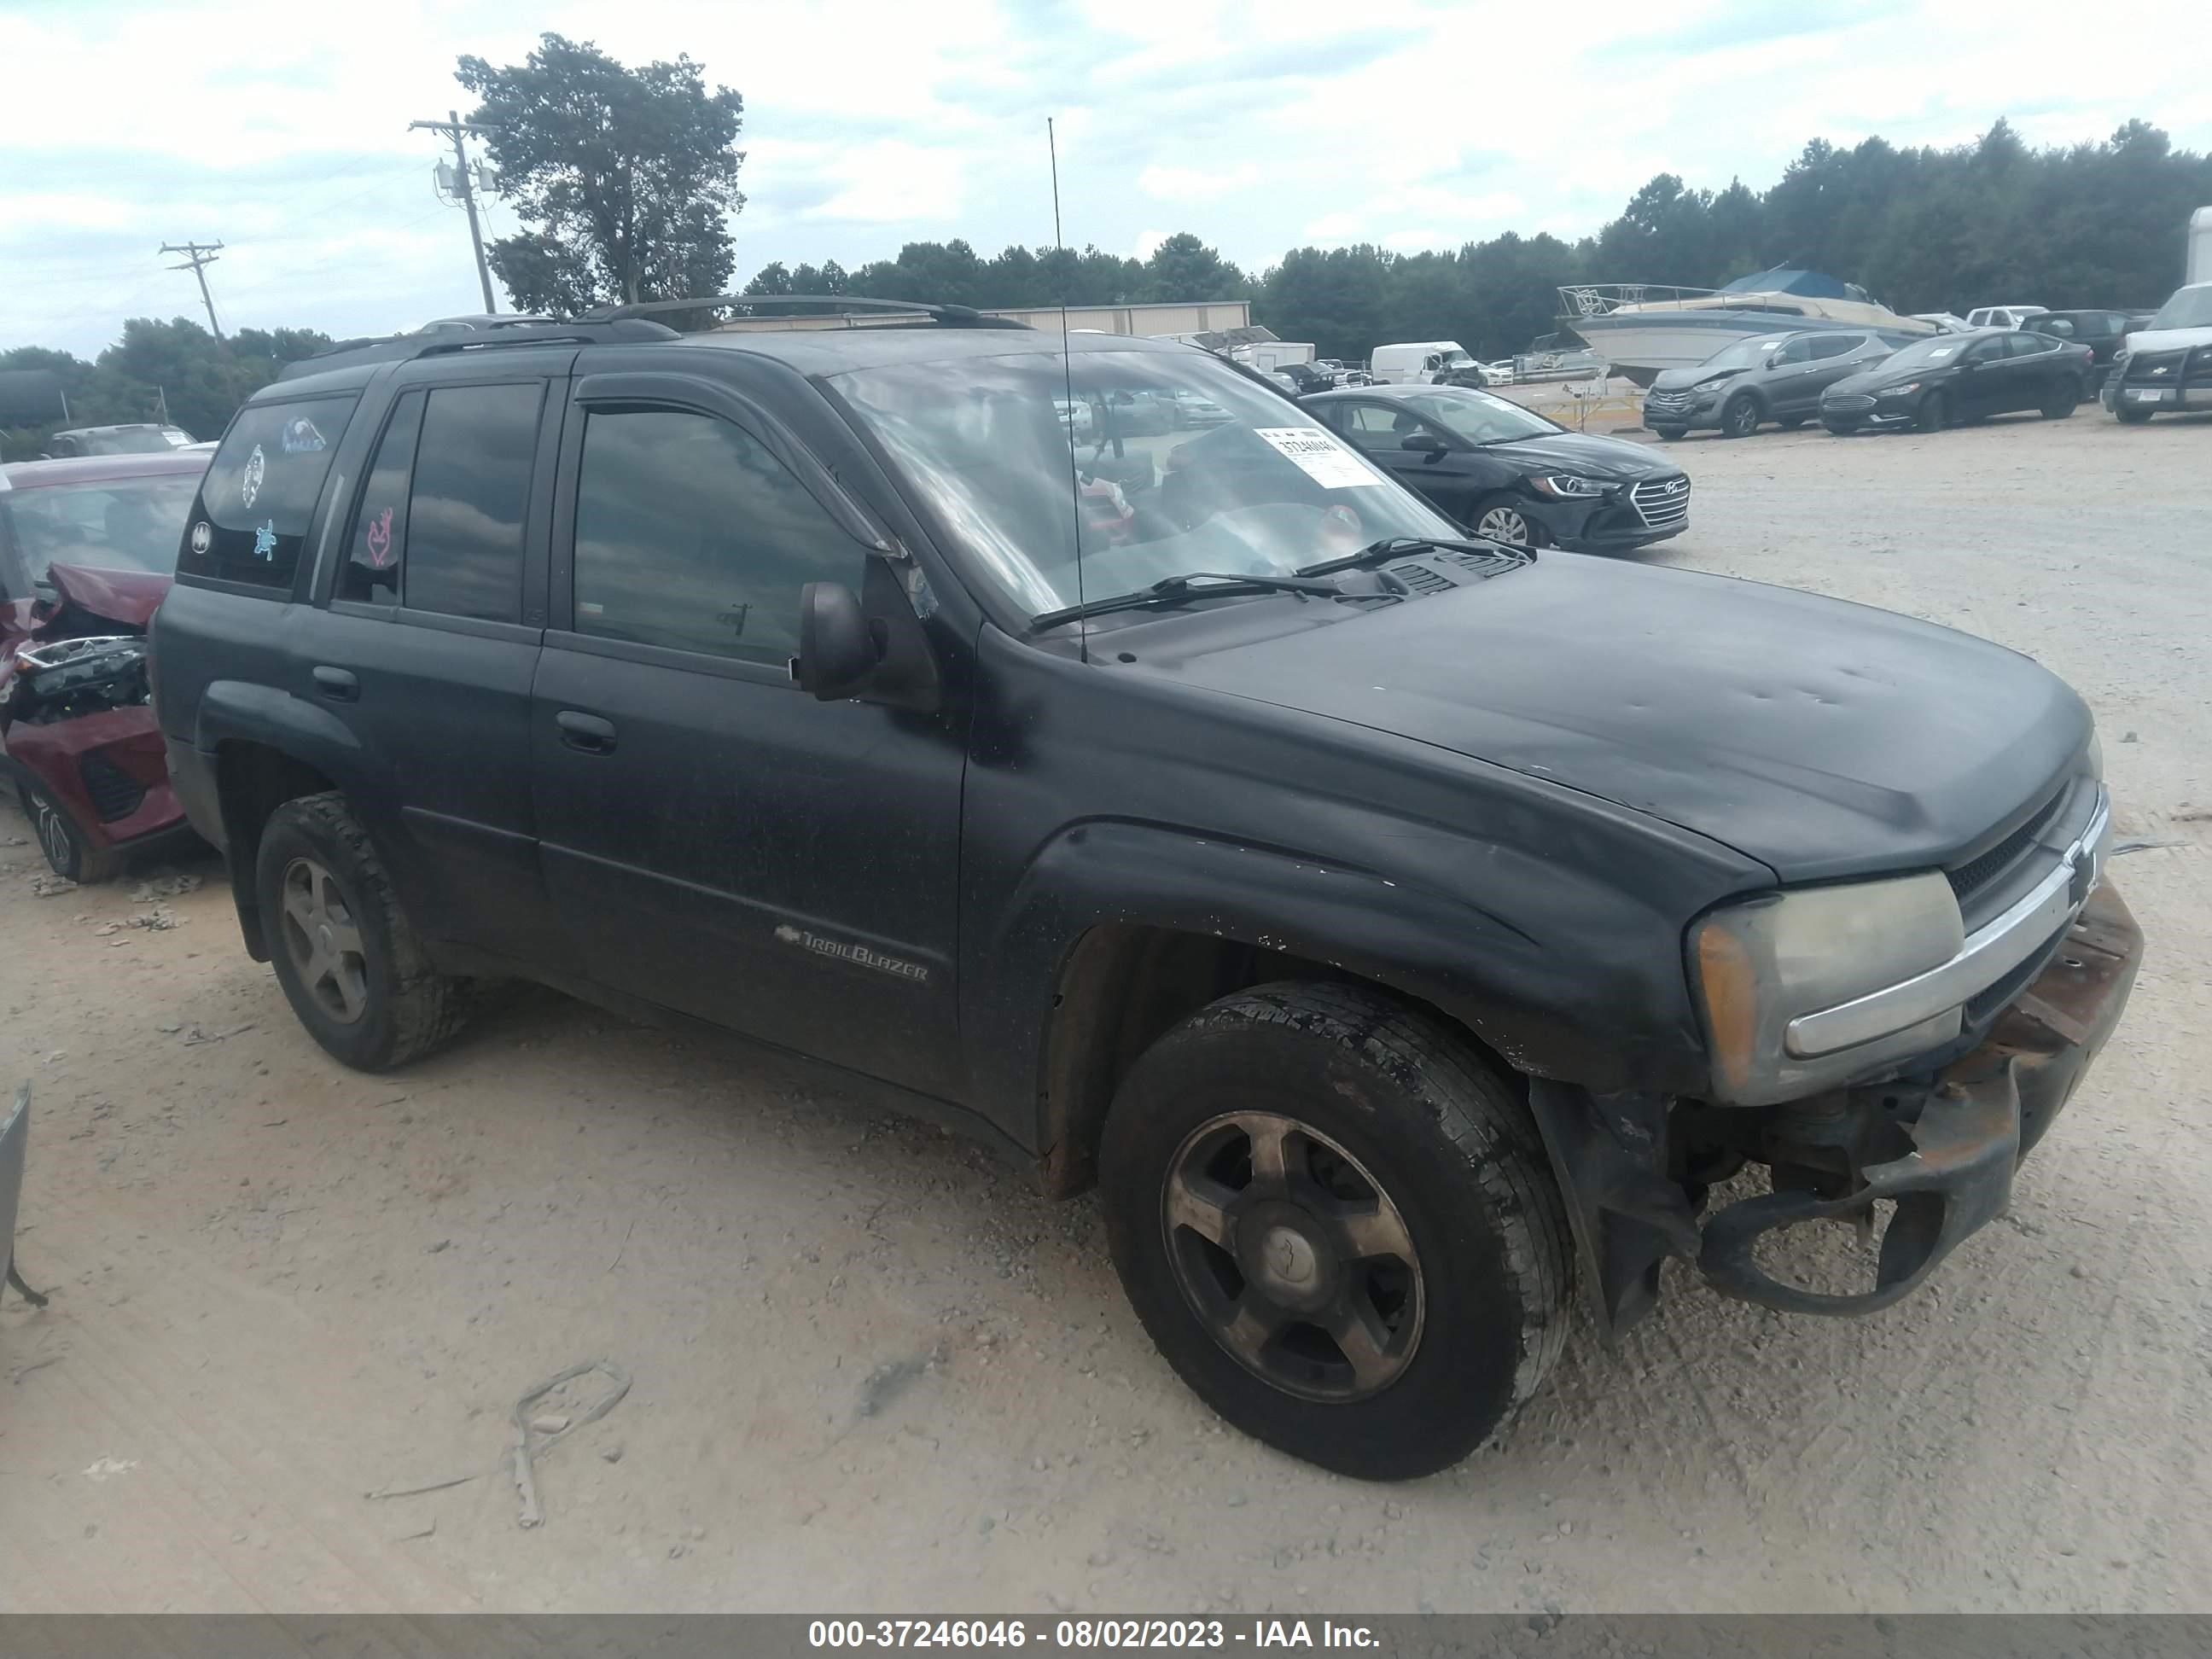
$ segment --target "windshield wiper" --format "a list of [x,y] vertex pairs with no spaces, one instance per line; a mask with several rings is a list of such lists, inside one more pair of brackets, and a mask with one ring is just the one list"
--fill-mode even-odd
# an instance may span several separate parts
[[1533,562],[1534,554],[1525,550],[1486,542],[1398,536],[1383,538],[1349,555],[1300,568],[1293,574],[1299,578],[1316,578],[1353,568],[1370,568],[1407,554],[1427,551],[1465,551],[1493,556],[1500,553],[1521,558],[1523,562]]
[[1301,571],[1291,576],[1200,572],[1170,577],[1141,589],[1040,614],[1030,619],[1030,632],[1040,632],[1071,621],[1152,605],[1206,597],[1229,597],[1276,592],[1332,598],[1342,597],[1340,590],[1332,584],[1311,579],[1313,572]]

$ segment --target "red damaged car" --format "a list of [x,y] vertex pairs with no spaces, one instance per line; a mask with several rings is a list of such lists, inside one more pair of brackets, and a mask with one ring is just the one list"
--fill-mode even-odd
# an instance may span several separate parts
[[82,884],[112,878],[131,853],[190,832],[171,789],[149,696],[145,635],[150,618],[169,588],[192,501],[210,457],[204,452],[171,451],[39,461],[0,466],[0,759],[55,872]]

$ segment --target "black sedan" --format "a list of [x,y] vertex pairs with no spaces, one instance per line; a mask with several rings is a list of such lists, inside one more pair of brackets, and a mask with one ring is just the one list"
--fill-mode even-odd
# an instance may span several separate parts
[[1556,544],[1573,551],[1623,550],[1680,533],[1687,524],[1691,483],[1680,469],[1637,443],[1574,433],[1504,398],[1467,386],[1416,385],[1346,388],[1301,398],[1302,404],[1373,461],[1479,536],[1514,545]]
[[1991,330],[1941,336],[1904,348],[1874,368],[1838,381],[1821,394],[1820,416],[1830,432],[1844,435],[1865,428],[1914,427],[1927,432],[2008,411],[2038,410],[2049,419],[2069,416],[2097,385],[2091,349],[2036,331]]

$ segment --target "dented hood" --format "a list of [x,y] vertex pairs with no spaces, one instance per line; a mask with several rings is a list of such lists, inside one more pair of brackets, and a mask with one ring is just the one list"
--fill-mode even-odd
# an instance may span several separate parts
[[1889,612],[1762,584],[1547,551],[1532,565],[1467,586],[1265,640],[1194,654],[1162,671],[1215,690],[1413,738],[1633,807],[1736,848],[1796,882],[1946,863],[2075,765],[2092,732],[2088,710],[2065,684],[2024,656],[1989,642]]
[[138,571],[108,569],[57,563],[49,567],[48,579],[62,601],[85,613],[130,629],[144,629],[172,586],[172,577]]

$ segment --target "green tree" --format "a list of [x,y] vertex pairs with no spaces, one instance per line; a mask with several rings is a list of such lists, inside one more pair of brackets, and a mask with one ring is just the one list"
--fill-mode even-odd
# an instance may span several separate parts
[[742,127],[743,98],[730,88],[708,88],[702,67],[685,56],[630,70],[594,46],[548,33],[524,64],[499,68],[476,56],[462,56],[455,77],[481,100],[471,119],[494,129],[485,142],[499,173],[498,191],[533,228],[494,243],[489,258],[519,307],[568,315],[594,304],[718,293],[726,288],[733,262],[729,221],[744,204],[736,183],[743,155],[734,146]]
[[1249,291],[1249,284],[1243,272],[1193,233],[1179,232],[1164,239],[1145,262],[1141,292],[1148,301],[1198,302],[1240,297]]

